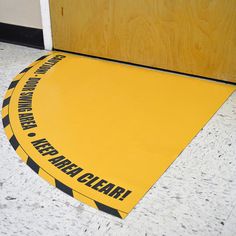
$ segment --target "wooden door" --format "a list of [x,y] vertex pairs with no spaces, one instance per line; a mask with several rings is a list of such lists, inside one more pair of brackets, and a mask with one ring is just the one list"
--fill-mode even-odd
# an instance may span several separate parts
[[54,48],[91,55],[160,68],[234,82],[236,81],[236,0],[230,0],[117,0],[50,0],[53,40]]

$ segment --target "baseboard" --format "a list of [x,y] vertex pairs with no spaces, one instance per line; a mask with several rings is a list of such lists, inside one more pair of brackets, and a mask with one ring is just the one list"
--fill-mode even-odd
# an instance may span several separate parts
[[43,37],[43,33],[42,29],[39,29],[22,26],[15,25],[3,23],[0,22],[0,41],[10,43],[26,46],[36,48],[43,49],[44,47]]

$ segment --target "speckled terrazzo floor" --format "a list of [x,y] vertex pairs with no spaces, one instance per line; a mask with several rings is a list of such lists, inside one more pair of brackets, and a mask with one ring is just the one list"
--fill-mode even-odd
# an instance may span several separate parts
[[[168,235],[219,235],[232,236],[236,235],[236,92],[226,102],[186,149],[145,196],[124,221],[87,206],[68,196],[50,185],[38,176],[27,166],[22,162],[10,145],[5,134],[1,123],[0,128],[0,235],[76,235]],[[45,51],[3,43],[0,43],[0,104],[13,77],[33,61],[45,54]]]

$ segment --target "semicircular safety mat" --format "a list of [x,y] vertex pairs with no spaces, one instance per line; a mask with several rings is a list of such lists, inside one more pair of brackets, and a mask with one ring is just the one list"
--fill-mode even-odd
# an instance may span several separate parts
[[54,52],[42,57],[21,72],[11,83],[4,99],[2,113],[4,127],[11,144],[21,158],[39,175],[51,184],[73,197],[91,206],[121,218],[125,218],[132,209],[150,188],[154,184],[235,89],[235,86],[215,82],[112,62],[59,52]]

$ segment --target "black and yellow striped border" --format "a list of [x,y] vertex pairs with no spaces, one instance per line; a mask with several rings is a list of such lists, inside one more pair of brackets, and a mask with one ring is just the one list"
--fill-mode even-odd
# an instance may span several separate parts
[[112,215],[117,217],[123,219],[128,215],[128,213],[108,206],[96,201],[89,197],[82,194],[59,181],[52,176],[39,166],[26,152],[21,146],[17,139],[17,138],[13,132],[11,125],[9,114],[9,107],[11,99],[12,94],[15,88],[22,77],[34,66],[39,62],[45,59],[53,53],[46,55],[41,57],[35,61],[19,73],[13,80],[8,88],[3,101],[2,108],[2,121],[5,132],[10,143],[16,152],[27,165],[36,173],[52,185],[70,196],[91,206]]

